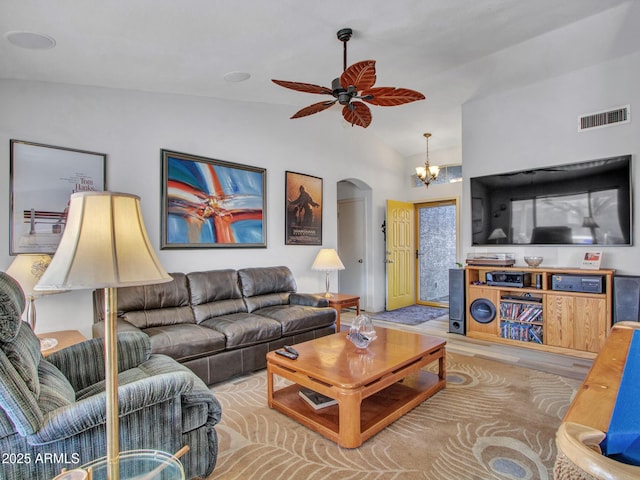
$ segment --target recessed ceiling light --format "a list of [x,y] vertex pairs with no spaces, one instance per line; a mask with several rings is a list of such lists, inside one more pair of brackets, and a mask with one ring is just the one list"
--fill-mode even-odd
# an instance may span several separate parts
[[4,34],[4,37],[12,44],[18,47],[30,49],[50,49],[52,48],[57,44],[53,38],[46,35],[24,31],[11,31]]
[[228,82],[232,83],[236,83],[244,81],[250,78],[251,76],[250,74],[246,72],[236,71],[231,71],[233,72],[226,73],[223,78]]

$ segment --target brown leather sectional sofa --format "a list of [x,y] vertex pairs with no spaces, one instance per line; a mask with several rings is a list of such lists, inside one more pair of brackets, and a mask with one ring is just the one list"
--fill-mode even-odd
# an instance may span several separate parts
[[[142,331],[150,337],[152,352],[166,354],[187,366],[209,385],[266,367],[265,355],[269,351],[327,335],[335,332],[336,312],[321,295],[296,293],[297,286],[293,274],[287,266],[216,270],[188,273],[172,273],[173,282],[136,287],[117,288],[118,332]],[[93,337],[104,336],[104,303],[102,290],[95,290]]]

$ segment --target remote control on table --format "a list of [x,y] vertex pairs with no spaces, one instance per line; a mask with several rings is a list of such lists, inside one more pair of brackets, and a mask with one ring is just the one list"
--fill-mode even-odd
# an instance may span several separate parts
[[298,358],[298,355],[296,354],[290,353],[289,351],[281,350],[276,350],[276,354],[283,356],[292,360],[294,360]]
[[294,355],[297,356],[299,355],[298,351],[293,347],[288,345],[285,345],[284,348],[285,350]]

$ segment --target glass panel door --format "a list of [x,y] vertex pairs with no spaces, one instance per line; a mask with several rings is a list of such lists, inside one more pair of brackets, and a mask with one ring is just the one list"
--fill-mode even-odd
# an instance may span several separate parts
[[417,243],[416,258],[417,266],[416,270],[417,296],[417,304],[447,307],[449,303],[448,291],[449,287],[448,275],[449,269],[456,268],[457,254],[457,205],[456,200],[445,200],[416,205]]

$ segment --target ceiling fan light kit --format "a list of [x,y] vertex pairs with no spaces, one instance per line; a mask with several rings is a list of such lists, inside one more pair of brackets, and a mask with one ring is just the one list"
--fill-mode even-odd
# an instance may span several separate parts
[[302,92],[318,94],[331,95],[335,99],[320,102],[310,105],[296,112],[291,118],[300,118],[326,110],[337,103],[343,106],[342,113],[344,119],[350,124],[366,128],[370,125],[372,118],[370,109],[364,102],[379,106],[394,106],[425,99],[424,95],[414,90],[392,87],[374,87],[376,77],[375,60],[367,60],[356,63],[347,68],[347,44],[353,33],[352,28],[343,28],[337,32],[337,38],[343,42],[344,57],[343,62],[343,72],[340,77],[332,80],[331,88],[305,83],[271,79],[275,83],[283,87]]

